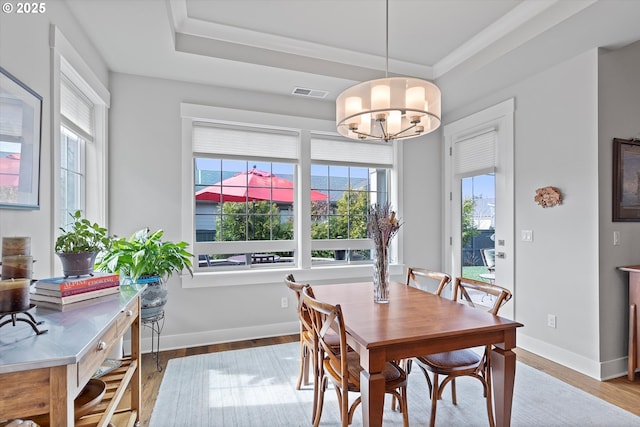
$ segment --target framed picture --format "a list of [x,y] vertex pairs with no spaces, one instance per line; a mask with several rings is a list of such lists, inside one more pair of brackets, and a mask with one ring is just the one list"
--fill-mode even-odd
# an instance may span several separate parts
[[0,66],[0,208],[23,209],[39,209],[39,179],[42,109],[42,97]]
[[617,139],[613,140],[614,144],[613,161],[613,222],[630,221],[635,221],[640,222],[640,140],[635,139],[631,140]]

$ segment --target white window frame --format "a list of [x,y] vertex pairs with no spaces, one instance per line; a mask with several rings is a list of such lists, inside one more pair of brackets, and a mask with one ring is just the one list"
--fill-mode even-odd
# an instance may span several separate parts
[[[181,103],[182,129],[182,160],[181,164],[182,194],[182,240],[188,242],[194,253],[198,253],[195,238],[194,210],[195,206],[193,194],[194,185],[192,137],[193,122],[213,121],[239,125],[251,124],[256,126],[299,130],[300,136],[299,157],[296,169],[297,181],[295,203],[301,213],[294,219],[294,235],[297,258],[295,265],[286,264],[282,267],[260,268],[232,271],[195,270],[193,278],[187,274],[182,274],[182,287],[186,288],[240,285],[282,281],[285,274],[293,272],[299,281],[366,278],[371,276],[371,264],[349,264],[337,263],[333,265],[311,266],[310,256],[312,249],[336,244],[332,241],[312,241],[310,203],[304,203],[310,196],[310,179],[300,179],[300,177],[311,177],[311,133],[337,134],[335,130],[335,123],[332,121],[210,106]],[[397,143],[392,143],[394,161],[389,180],[391,202],[400,210],[400,188],[397,170],[399,157]],[[391,274],[400,274],[402,269],[401,251],[399,251],[398,263],[392,266]],[[272,242],[254,242],[275,247],[280,241]],[[246,242],[228,242],[230,247],[234,245],[246,246]],[[401,236],[393,242],[401,248]],[[368,245],[367,239],[355,245]]]
[[[110,106],[110,93],[56,25],[50,25],[50,42],[52,65],[51,105],[52,113],[51,139],[53,143],[51,156],[52,160],[52,234],[54,241],[59,233],[60,215],[60,171],[61,167],[60,144],[61,127],[60,96],[61,72],[66,75],[94,105],[94,127],[93,142],[85,144],[84,156],[85,174],[84,212],[87,218],[104,226],[108,227],[108,132],[108,110]],[[55,275],[61,274],[61,266],[53,259],[55,255],[52,250],[52,263]]]

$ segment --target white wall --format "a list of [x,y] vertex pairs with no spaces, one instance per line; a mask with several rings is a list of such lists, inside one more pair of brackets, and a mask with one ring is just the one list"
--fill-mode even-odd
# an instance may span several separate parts
[[[597,53],[594,49],[495,93],[485,99],[473,102],[447,116],[447,121],[452,121],[511,97],[515,98],[515,258],[515,318],[525,326],[519,330],[518,345],[595,377],[599,374],[598,285],[598,201],[597,102]],[[558,187],[564,195],[563,205],[544,209],[534,202],[535,189],[549,185]],[[522,242],[519,238],[522,229],[533,231],[533,242]],[[557,329],[547,327],[547,314],[557,315]]]
[[36,92],[43,97],[40,177],[40,209],[27,211],[0,209],[0,236],[30,236],[32,243],[32,254],[35,260],[33,277],[45,277],[53,274],[53,266],[59,262],[53,251],[54,238],[56,229],[52,222],[51,148],[52,140],[51,117],[50,56],[49,39],[50,23],[58,26],[105,86],[108,87],[108,72],[106,66],[94,47],[90,44],[64,2],[56,1],[48,1],[45,14],[32,14],[0,13],[0,65]]
[[[628,273],[618,271],[617,267],[627,265],[637,265],[640,260],[640,222],[612,222],[612,138],[640,138],[640,41],[632,45],[617,51],[602,51],[599,60],[599,77],[598,81],[599,93],[598,133],[599,175],[599,225],[600,263],[599,280],[600,318],[600,358],[603,362],[602,377],[606,378],[617,375],[620,369],[626,369],[628,326]],[[613,246],[613,231],[621,232],[621,246]]]
[[420,138],[412,139],[401,142],[403,154],[403,208],[402,217],[403,225],[402,230],[404,263],[406,267],[415,266],[437,270],[444,271],[442,263],[442,242],[444,237],[442,223],[442,207],[441,203],[443,190],[441,169],[442,149],[442,127],[439,130]]

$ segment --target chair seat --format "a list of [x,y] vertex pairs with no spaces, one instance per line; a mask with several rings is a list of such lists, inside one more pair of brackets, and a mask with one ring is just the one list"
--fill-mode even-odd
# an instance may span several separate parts
[[[337,334],[333,333],[328,333],[325,337],[325,342],[334,347],[340,347],[340,338]],[[312,331],[301,331],[301,339],[312,344],[313,344],[315,337]]]
[[417,357],[418,361],[430,367],[435,370],[442,371],[449,371],[459,369],[469,369],[478,366],[482,360],[482,356],[469,349],[461,349],[463,350],[458,350]]

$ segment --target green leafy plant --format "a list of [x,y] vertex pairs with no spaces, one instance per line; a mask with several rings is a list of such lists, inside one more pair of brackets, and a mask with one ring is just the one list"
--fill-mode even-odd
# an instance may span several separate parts
[[82,217],[81,211],[77,211],[70,215],[73,219],[71,226],[66,228],[60,227],[62,233],[56,240],[55,247],[55,251],[59,253],[99,252],[109,247],[110,239],[107,233],[107,229]]
[[193,276],[192,259],[193,255],[186,250],[188,243],[183,241],[179,243],[162,241],[163,230],[151,232],[147,227],[136,232],[128,238],[113,239],[109,248],[96,265],[97,270],[121,274],[128,276],[135,281],[142,277],[151,276],[159,276],[162,280],[166,280],[174,273],[179,273],[186,269]]

